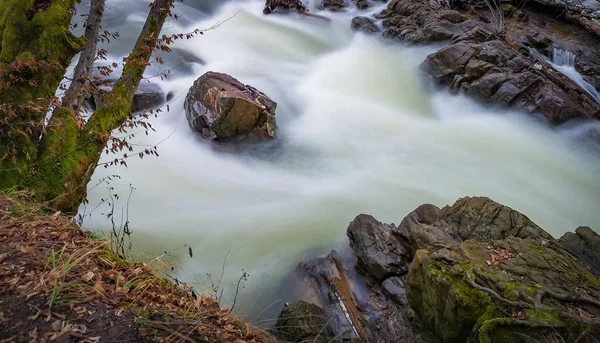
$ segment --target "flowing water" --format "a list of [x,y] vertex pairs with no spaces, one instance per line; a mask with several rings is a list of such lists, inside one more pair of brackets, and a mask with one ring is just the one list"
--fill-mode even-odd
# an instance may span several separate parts
[[[171,275],[196,286],[201,292],[211,287],[206,274],[211,272],[213,280],[219,279],[223,268],[224,304],[231,303],[242,268],[251,274],[238,298],[238,308],[255,315],[287,294],[281,289],[284,278],[301,260],[347,246],[345,231],[350,221],[361,212],[371,214],[381,221],[398,223],[419,204],[432,203],[442,207],[463,196],[483,195],[519,210],[557,237],[581,224],[600,229],[600,156],[570,137],[573,131],[555,131],[526,115],[489,109],[461,96],[427,90],[417,65],[437,47],[408,48],[351,32],[349,22],[356,13],[322,14],[332,18],[332,22],[292,15],[262,15],[263,2],[252,0],[196,9],[176,3],[184,20],[166,24],[169,32],[186,32],[224,22],[216,29],[176,46],[199,55],[207,64],[181,67],[176,55],[167,60],[167,66],[177,66],[172,77],[161,83],[165,91],[175,94],[169,110],[152,121],[157,132],[147,136],[139,133],[133,143],[158,146],[159,158],[130,159],[128,168],[98,168],[91,183],[86,213],[107,196],[107,185],[96,181],[113,174],[121,175],[110,184],[121,197],[117,210],[120,214],[131,185],[136,188],[128,207],[134,255],[146,261],[166,252],[176,257]],[[228,73],[266,93],[277,102],[278,140],[234,154],[215,151],[188,127],[183,110],[184,96],[195,79],[208,70]],[[144,1],[108,1],[109,6],[121,6],[125,17],[117,17],[115,27],[124,27],[112,56],[121,57],[137,34],[147,8]],[[111,225],[102,214],[108,211],[104,203],[83,224],[91,230],[109,230]],[[193,248],[193,258],[188,257],[185,243]]]

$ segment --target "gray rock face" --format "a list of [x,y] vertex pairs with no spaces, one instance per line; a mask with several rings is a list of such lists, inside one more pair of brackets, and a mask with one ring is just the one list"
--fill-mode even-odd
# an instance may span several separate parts
[[487,242],[504,239],[508,237],[513,237],[533,239],[539,241],[554,241],[553,237],[538,226],[527,217],[519,212],[484,197],[466,197],[458,200],[455,204],[450,207],[445,207],[440,214],[440,219],[432,225],[445,229],[449,227],[463,240],[474,239],[481,242]]
[[[355,268],[356,260],[340,257],[338,253],[334,251],[325,257],[299,264],[299,272],[304,275],[303,287],[309,287],[313,294],[317,295],[325,312],[326,321],[331,324],[326,331],[329,342],[409,342],[413,335],[414,326],[409,319],[407,311],[402,303],[403,299],[400,278],[391,277],[386,280],[387,290],[383,288],[381,284],[368,275],[358,274]],[[389,297],[390,292],[394,292],[395,296]]]
[[406,277],[391,277],[383,281],[382,286],[385,291],[392,298],[402,305],[406,305],[407,303],[406,292],[405,287]]
[[324,320],[324,313],[322,309],[315,305],[302,301],[298,301],[290,304],[285,304],[279,316],[275,325],[271,331],[275,337],[279,338],[287,342],[318,343],[324,343],[328,342],[323,335],[324,328],[327,324]]
[[503,40],[495,36],[489,31],[480,26],[462,35],[454,37],[450,45],[427,57],[422,66],[423,70],[430,74],[437,83],[447,86],[454,91],[464,93],[484,102],[510,107],[515,107],[533,113],[541,113],[552,123],[559,124],[575,118],[600,119],[600,104],[594,101],[589,94],[565,76],[544,63],[534,63],[516,50],[512,48]]
[[373,20],[367,17],[362,16],[358,16],[358,17],[353,18],[351,24],[351,28],[355,31],[364,32],[362,33],[372,34],[377,33],[381,31],[379,27],[376,26]]
[[393,233],[397,229],[392,225],[381,223],[371,216],[362,214],[356,217],[350,224],[347,231],[347,234],[350,240],[350,246],[355,253],[358,259],[358,264],[364,271],[372,276],[377,280],[381,281],[390,276],[401,275],[406,273],[412,257],[409,249],[402,240]]
[[383,35],[384,37],[410,43],[428,43],[449,40],[453,35],[467,31],[478,24],[469,20],[461,14],[455,11],[445,7],[436,1],[432,1],[420,0],[416,1],[402,0],[393,0],[389,5],[387,10],[382,12],[383,24],[386,29]]
[[264,140],[276,138],[275,111],[277,104],[265,95],[251,86],[243,84],[236,79],[228,75],[214,72],[207,72],[195,81],[187,95],[184,106],[187,119],[191,128],[197,131],[205,138],[222,142],[237,140]]
[[558,240],[558,245],[583,263],[596,277],[600,278],[600,236],[588,227],[578,227],[575,233],[568,232]]

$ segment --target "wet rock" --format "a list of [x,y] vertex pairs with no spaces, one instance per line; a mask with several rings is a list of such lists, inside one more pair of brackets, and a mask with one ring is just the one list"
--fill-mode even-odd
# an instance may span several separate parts
[[373,20],[367,17],[362,16],[358,16],[358,17],[353,18],[351,24],[351,28],[355,31],[357,31],[369,34],[377,33],[381,31],[379,27],[377,27]]
[[382,13],[384,30],[383,36],[387,38],[394,39],[410,43],[428,43],[448,40],[456,34],[468,31],[471,28],[478,24],[459,13],[444,6],[437,1],[415,0],[417,1],[405,0],[393,0],[388,6],[388,10]]
[[251,86],[243,84],[236,79],[226,74],[211,72],[207,72],[195,81],[187,95],[184,106],[188,122],[191,128],[197,131],[205,138],[220,142],[236,141],[265,140],[276,138],[275,111],[277,104],[265,95]]
[[348,4],[346,0],[323,0],[318,7],[319,9],[323,10],[338,11],[348,6]]
[[366,0],[353,0],[353,2],[358,9],[365,9],[369,7],[369,2]]
[[402,305],[406,305],[407,303],[405,287],[406,277],[391,277],[383,281],[382,286],[385,291],[391,298],[395,300]]
[[[334,342],[345,342],[357,339],[367,342],[498,342],[498,336],[511,342],[528,342],[527,336],[539,342],[548,342],[556,333],[565,341],[595,337],[600,333],[600,281],[576,257],[589,264],[598,263],[587,259],[598,255],[599,237],[588,228],[579,228],[576,234],[567,235],[558,242],[520,212],[483,197],[466,197],[442,209],[430,204],[420,206],[403,219],[399,226],[384,224],[367,215],[360,215],[347,227],[352,249],[343,257],[334,251],[326,257],[300,264],[299,269],[303,277],[304,294],[310,294],[324,311],[326,322],[331,323],[325,335]],[[409,263],[409,273],[403,274],[402,267]]]
[[328,341],[324,336],[323,332],[326,332],[325,327],[327,324],[324,320],[324,311],[316,305],[302,301],[298,301],[290,304],[285,304],[279,316],[275,325],[271,331],[274,336],[287,342],[298,343],[327,343]]
[[[326,314],[326,321],[331,324],[331,330],[326,333],[331,342],[408,342],[413,336],[413,325],[409,320],[407,308],[395,297],[391,298],[381,284],[368,275],[357,273],[355,268],[356,260],[354,256],[342,258],[337,252],[333,251],[326,257],[313,260],[300,264],[299,271],[304,277],[302,286],[309,288],[317,297]],[[400,296],[401,290],[392,288],[393,284],[388,283],[388,288]]]
[[600,236],[588,227],[578,227],[575,233],[569,232],[562,236],[558,241],[558,245],[583,263],[596,277],[600,278]]
[[[444,342],[463,342],[467,341],[494,342],[501,336],[503,342],[546,341],[556,333],[565,341],[572,341],[580,337],[595,337],[600,331],[600,322],[588,319],[600,317],[600,283],[577,261],[561,249],[554,249],[535,240],[509,237],[492,245],[471,240],[465,241],[458,246],[446,248],[446,254],[436,254],[435,248],[418,250],[407,277],[407,299],[419,318],[424,328],[431,331]],[[574,315],[571,309],[579,308]],[[505,287],[493,287],[502,283]]]
[[371,216],[362,214],[356,217],[350,224],[347,231],[347,234],[350,240],[350,245],[358,259],[358,265],[364,272],[369,274],[379,281],[392,276],[405,274],[412,257],[410,250],[402,240],[393,233],[397,229],[392,225],[381,223]]
[[559,124],[574,118],[600,119],[600,105],[584,90],[564,75],[545,64],[535,64],[516,50],[510,47],[507,42],[482,27],[478,27],[464,34],[454,37],[450,45],[427,57],[421,66],[438,83],[447,86],[453,91],[464,93],[484,102],[518,108],[531,113],[542,113],[551,123]]
[[[131,111],[134,113],[157,108],[166,102],[166,95],[158,85],[150,82],[141,82],[135,91]],[[104,98],[110,94],[116,80],[114,79],[106,79],[99,82],[100,83],[95,89],[92,99],[89,99],[90,104],[92,109],[95,109],[103,103]]]

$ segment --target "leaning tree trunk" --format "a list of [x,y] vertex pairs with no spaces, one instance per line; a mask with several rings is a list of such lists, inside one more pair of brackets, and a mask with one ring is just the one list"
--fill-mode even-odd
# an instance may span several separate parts
[[72,35],[69,30],[75,0],[55,0],[47,1],[25,0],[0,0],[0,189],[5,189],[26,184],[30,176],[38,154],[38,143],[49,103],[60,83],[71,60],[84,44],[84,37],[78,38]]
[[[128,57],[121,76],[102,104],[93,114],[83,128],[79,129],[75,120],[70,120],[72,113],[68,108],[62,107],[55,113],[50,122],[50,127],[55,129],[49,130],[42,140],[42,144],[45,148],[39,158],[40,168],[40,175],[43,176],[44,197],[52,201],[53,206],[64,211],[74,211],[87,194],[87,185],[96,167],[102,152],[111,136],[111,132],[129,119],[134,93],[137,88],[154,49],[157,45],[160,32],[173,4],[173,0],[156,0],[152,4],[145,24],[132,51]],[[52,126],[55,121],[63,125]]]

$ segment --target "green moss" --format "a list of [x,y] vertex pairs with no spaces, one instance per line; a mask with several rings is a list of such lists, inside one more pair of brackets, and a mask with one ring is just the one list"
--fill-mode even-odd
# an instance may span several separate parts
[[106,260],[107,261],[115,263],[123,267],[128,267],[131,263],[131,262],[125,259],[121,258],[121,257],[110,250],[107,249],[102,252],[102,259]]
[[515,320],[511,318],[495,318],[486,321],[480,326],[479,331],[479,342],[482,343],[516,343],[521,342],[520,338],[516,335],[506,330],[504,327],[514,324]]
[[560,317],[558,313],[553,311],[546,311],[540,310],[528,309],[524,311],[525,316],[531,321],[540,324],[545,324],[549,326],[556,326],[558,327],[563,325],[563,322]]
[[591,287],[597,290],[598,291],[600,291],[600,281],[590,273],[587,273],[585,277],[586,277],[587,282],[591,285]]

